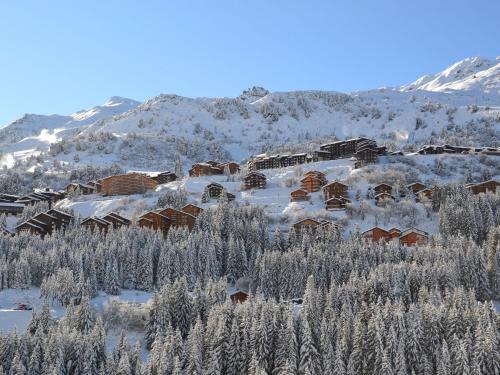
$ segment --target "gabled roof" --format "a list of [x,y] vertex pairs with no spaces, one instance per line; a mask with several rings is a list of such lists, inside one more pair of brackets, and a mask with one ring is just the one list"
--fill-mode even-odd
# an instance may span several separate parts
[[418,185],[426,186],[426,185],[422,183],[417,181],[418,182],[414,182],[412,183],[407,185],[408,189],[409,188],[413,186]]
[[222,188],[225,188],[222,185],[216,182],[211,182],[205,186],[207,187],[214,186]]
[[302,189],[297,189],[295,191],[294,189],[291,193],[291,194],[298,193],[296,194],[300,193],[303,193],[304,195],[308,195],[308,192],[306,190]]
[[46,212],[50,214],[54,212],[62,216],[64,216],[70,219],[74,217],[73,216],[65,212],[61,211],[57,209],[51,209]]
[[392,197],[390,198],[395,199],[395,197],[389,193],[386,192],[382,192],[380,193],[376,195],[375,194],[375,199],[376,199],[384,197]]
[[491,183],[494,183],[496,185],[500,185],[500,183],[498,181],[494,180],[487,180],[489,181],[484,181],[476,184],[473,186],[479,186]]
[[319,225],[321,222],[317,220],[309,218],[304,218],[306,219],[303,219],[293,224],[294,226],[302,223],[306,221],[314,221],[315,223],[315,224]]
[[388,234],[391,232],[389,231],[388,231],[380,227],[374,226],[376,227],[373,227],[361,233],[363,235],[376,229],[386,233]]
[[98,217],[89,217],[83,220],[82,220],[81,224],[82,224],[88,221],[94,221],[101,224],[106,225],[110,225],[111,223],[105,220]]
[[335,185],[341,185],[348,188],[348,185],[345,184],[338,181],[333,181],[329,183],[324,186],[323,189],[325,189],[327,187]]
[[382,184],[375,185],[373,188],[373,189],[377,189],[379,187],[388,187],[392,189],[392,186],[388,184],[384,183],[380,183]]
[[403,237],[411,233],[416,233],[420,235],[428,237],[426,236],[430,235],[426,232],[422,230],[415,228],[410,228],[408,229],[404,229],[406,230],[402,231],[400,237]]

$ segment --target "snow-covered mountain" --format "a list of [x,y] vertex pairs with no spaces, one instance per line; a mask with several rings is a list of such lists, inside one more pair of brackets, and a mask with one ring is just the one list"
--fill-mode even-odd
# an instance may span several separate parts
[[428,142],[443,142],[497,146],[500,127],[500,60],[493,61],[477,58],[468,58],[453,65],[440,73],[423,77],[411,84],[394,88],[385,88],[346,94],[328,91],[270,92],[263,88],[255,87],[244,91],[237,98],[188,98],[175,95],[163,94],[141,103],[115,96],[103,105],[67,116],[51,116],[27,115],[0,130],[0,153],[4,154],[0,164],[11,164],[16,160],[25,160],[32,155],[39,155],[37,163],[57,160],[70,164],[93,164],[116,162],[127,168],[143,169],[171,167],[174,158],[189,162],[206,158],[243,160],[250,155],[279,148],[293,150],[331,139],[358,136],[368,136],[394,148],[408,147]]

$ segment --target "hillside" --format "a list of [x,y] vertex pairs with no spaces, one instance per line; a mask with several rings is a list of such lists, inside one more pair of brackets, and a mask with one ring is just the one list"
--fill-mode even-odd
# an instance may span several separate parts
[[[496,146],[500,127],[500,62],[471,58],[457,63],[437,74],[422,77],[410,85],[345,94],[327,91],[270,92],[262,88],[253,87],[235,98],[188,98],[175,95],[162,94],[140,104],[132,100],[118,97],[101,106],[67,116],[51,116],[27,115],[0,130],[0,151],[3,155],[0,164],[11,166],[17,161],[26,161],[25,170],[37,166],[47,169],[53,168],[54,159],[74,167],[104,164],[115,162],[127,169],[149,170],[153,164],[156,169],[172,168],[174,158],[182,160],[186,166],[192,162],[207,159],[230,159],[241,161],[253,154],[280,149],[309,149],[328,139],[364,136],[373,138],[392,149],[414,149],[416,144],[440,142],[471,145]],[[37,161],[29,160],[30,156],[38,156]]]

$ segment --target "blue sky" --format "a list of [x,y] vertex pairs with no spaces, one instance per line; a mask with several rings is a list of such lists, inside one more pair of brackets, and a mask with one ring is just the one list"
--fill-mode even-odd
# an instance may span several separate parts
[[140,1],[122,0],[50,1],[23,0],[0,3],[0,127],[26,113],[66,114],[102,103],[110,96],[117,95],[143,100],[161,93],[175,93],[187,96],[236,96],[245,88],[255,85],[263,86],[272,91],[311,89],[350,91],[409,83],[423,74],[436,72],[465,57],[480,56],[494,59],[500,52],[499,1],[362,0],[338,1],[316,0],[188,1],[148,0]]

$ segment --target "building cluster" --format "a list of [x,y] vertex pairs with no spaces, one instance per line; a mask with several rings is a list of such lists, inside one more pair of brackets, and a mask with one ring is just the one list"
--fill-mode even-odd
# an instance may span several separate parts
[[80,225],[94,231],[96,229],[103,232],[107,232],[111,228],[115,229],[131,225],[131,221],[128,219],[116,213],[112,212],[102,217],[89,217],[82,220]]
[[44,189],[37,189],[30,193],[22,196],[9,194],[0,193],[0,215],[11,216],[16,216],[22,213],[25,207],[36,203],[47,202],[49,208],[52,208],[52,204],[64,198],[65,197],[64,193],[55,191],[48,188]]
[[324,144],[320,146],[319,150],[314,151],[313,155],[309,155],[305,153],[277,155],[268,156],[265,154],[258,155],[248,161],[247,165],[249,170],[254,171],[264,169],[269,169],[287,167],[312,162],[354,157],[356,160],[355,166],[359,167],[368,163],[376,163],[379,155],[386,155],[386,150],[385,146],[378,146],[375,140],[362,137],[351,139]]
[[49,209],[48,211],[40,213],[20,224],[15,228],[17,233],[28,233],[34,235],[44,236],[51,233],[56,230],[59,230],[67,226],[72,220],[73,216],[65,212],[55,209]]
[[194,163],[189,171],[189,176],[193,177],[206,176],[228,174],[234,174],[240,172],[240,165],[234,162],[221,163],[214,161],[210,160],[203,163]]
[[433,194],[433,190],[425,185],[419,182],[414,182],[402,188],[395,192],[393,187],[391,185],[384,183],[379,184],[373,187],[369,187],[368,194],[369,197],[373,196],[373,200],[374,199],[377,206],[384,206],[388,203],[396,200],[395,194],[397,194],[401,197],[405,197],[408,193],[414,195],[416,202],[431,199]]
[[404,246],[422,246],[427,244],[429,236],[427,232],[416,228],[412,228],[402,231],[397,228],[392,228],[388,230],[385,230],[379,227],[374,227],[362,233],[362,236],[367,243],[386,243],[392,241],[399,241],[400,244]]
[[77,195],[102,194],[107,196],[120,195],[142,194],[149,190],[154,190],[160,184],[168,183],[177,179],[175,173],[169,171],[166,171],[150,175],[135,172],[118,175],[114,175],[101,179],[87,182],[86,184],[77,182],[72,182],[65,186],[64,190],[67,195]]
[[444,145],[425,145],[417,152],[422,155],[433,154],[482,154],[498,156],[500,155],[500,149],[492,147],[473,147],[455,146],[446,144]]
[[179,210],[170,207],[168,208],[158,209],[150,211],[140,216],[137,222],[138,226],[142,228],[147,228],[161,231],[166,234],[170,228],[186,228],[190,230],[194,227],[197,218],[203,211],[203,209],[192,204],[188,204]]

